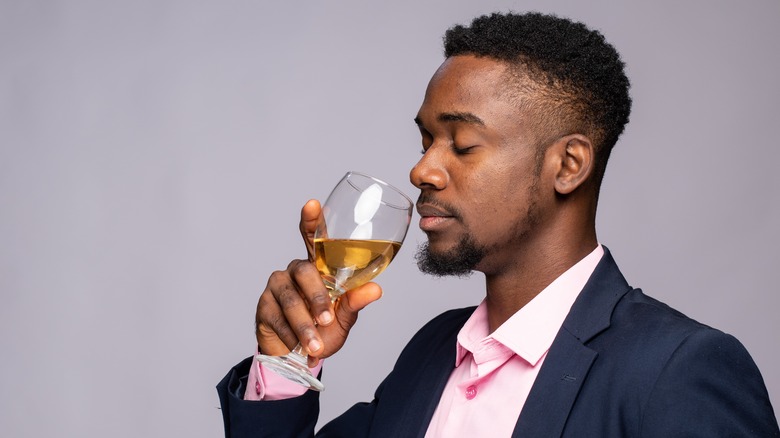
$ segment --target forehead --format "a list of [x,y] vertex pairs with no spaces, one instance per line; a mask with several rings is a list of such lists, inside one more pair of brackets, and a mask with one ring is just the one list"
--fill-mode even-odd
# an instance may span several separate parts
[[478,85],[472,81],[489,85],[497,86],[503,79],[501,78],[507,70],[507,65],[503,62],[485,57],[478,57],[470,55],[461,55],[448,58],[444,61],[434,74],[428,87],[435,86],[461,86],[459,87]]
[[495,95],[498,88],[502,86],[505,80],[506,64],[487,58],[464,55],[447,58],[436,71],[430,81],[426,93],[426,100],[433,98],[446,98],[454,102],[478,95]]
[[472,114],[489,125],[498,125],[512,121],[518,123],[520,116],[516,93],[512,89],[507,63],[489,58],[466,55],[458,55],[445,60],[430,80],[418,117],[425,124],[431,123],[443,114]]

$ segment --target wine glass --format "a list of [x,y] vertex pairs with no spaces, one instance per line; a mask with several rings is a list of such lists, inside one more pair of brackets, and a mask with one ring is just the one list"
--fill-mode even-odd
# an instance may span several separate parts
[[[322,208],[323,220],[316,229],[314,239],[314,261],[333,302],[344,293],[370,281],[385,269],[397,253],[406,235],[411,218],[413,203],[409,197],[394,187],[376,178],[356,172],[348,172],[333,189]],[[322,391],[325,387],[309,370],[305,351],[300,343],[288,354],[283,356],[256,355],[256,359],[279,374],[311,389]]]

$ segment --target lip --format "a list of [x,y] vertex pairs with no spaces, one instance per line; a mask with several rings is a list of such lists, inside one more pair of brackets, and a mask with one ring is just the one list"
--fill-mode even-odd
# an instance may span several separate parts
[[456,218],[452,214],[445,210],[436,206],[428,204],[417,204],[417,211],[421,217],[420,219],[419,226],[422,231],[426,232],[439,230],[445,227]]

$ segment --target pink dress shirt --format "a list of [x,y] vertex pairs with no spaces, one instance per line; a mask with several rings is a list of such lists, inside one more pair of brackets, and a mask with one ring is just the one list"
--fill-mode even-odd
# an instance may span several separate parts
[[[450,377],[426,433],[427,437],[483,436],[511,436],[522,408],[549,349],[569,310],[604,254],[601,244],[596,249],[556,279],[534,298],[491,334],[489,333],[486,306],[483,300],[458,334],[455,368]],[[245,400],[276,400],[302,395],[306,389],[266,369],[256,361],[250,371]],[[322,365],[321,361],[312,372],[316,375]]]
[[477,308],[458,334],[455,368],[449,379],[427,431],[426,437],[486,436],[497,437],[511,436],[520,413],[547,353],[569,310],[603,255],[603,248],[599,245],[596,249],[560,276],[492,333],[488,333],[487,309],[484,300]]
[[[247,386],[245,390],[244,400],[260,401],[261,400],[278,400],[296,397],[305,393],[308,388],[289,380],[268,369],[258,361],[254,359],[248,378]],[[318,375],[324,361],[320,360],[317,366],[310,369],[314,376]]]

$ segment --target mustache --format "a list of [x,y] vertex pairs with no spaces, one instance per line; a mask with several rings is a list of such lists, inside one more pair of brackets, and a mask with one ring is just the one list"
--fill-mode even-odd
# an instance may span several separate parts
[[445,211],[454,218],[459,219],[461,218],[461,213],[459,209],[455,206],[451,204],[441,201],[437,199],[429,192],[421,192],[416,202],[416,206],[425,205],[430,205],[436,207]]

